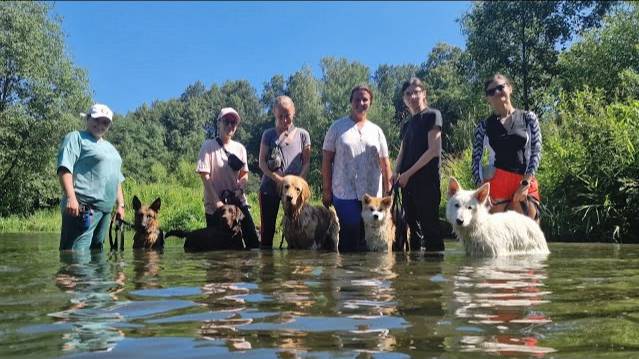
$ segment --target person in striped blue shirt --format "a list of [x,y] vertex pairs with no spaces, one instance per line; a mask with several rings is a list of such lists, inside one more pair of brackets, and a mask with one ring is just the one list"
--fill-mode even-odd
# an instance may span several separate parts
[[[489,117],[479,122],[474,133],[474,141],[472,157],[472,175],[474,183],[478,186],[490,181],[490,195],[492,204],[491,213],[502,212],[509,209],[513,209],[538,221],[540,212],[540,201],[539,188],[535,175],[540,163],[542,146],[542,138],[538,119],[534,112],[517,109],[511,104],[511,96],[513,89],[511,82],[505,75],[498,73],[487,80],[484,86],[486,98],[493,111]],[[486,149],[488,153],[488,166],[482,166],[482,158]]]

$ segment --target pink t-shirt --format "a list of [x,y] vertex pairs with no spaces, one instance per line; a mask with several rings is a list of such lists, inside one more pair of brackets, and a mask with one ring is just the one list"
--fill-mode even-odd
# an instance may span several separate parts
[[[201,147],[197,163],[196,173],[206,173],[210,174],[209,181],[218,196],[225,190],[229,190],[234,191],[241,188],[238,184],[239,171],[233,171],[228,162],[228,157],[224,151],[215,139],[207,139]],[[242,170],[248,172],[247,159],[247,153],[245,147],[238,142],[232,140],[224,146],[227,151],[235,155],[244,162],[244,166]],[[205,189],[204,194],[204,204],[206,213],[211,214],[215,212],[216,208],[214,200]],[[244,195],[240,198],[245,205],[246,203],[246,198]]]

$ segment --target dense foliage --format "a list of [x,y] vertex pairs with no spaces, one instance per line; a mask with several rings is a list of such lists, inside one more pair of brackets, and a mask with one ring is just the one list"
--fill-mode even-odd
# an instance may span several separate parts
[[[415,74],[427,83],[429,104],[442,112],[444,119],[444,159],[442,169],[443,185],[451,174],[470,186],[470,149],[475,123],[490,113],[483,96],[483,79],[498,70],[510,76],[515,84],[515,107],[529,107],[540,115],[544,140],[542,164],[538,174],[545,208],[542,225],[551,240],[595,240],[636,241],[639,194],[639,163],[637,159],[639,111],[639,9],[635,3],[580,1],[510,2],[476,2],[460,20],[466,39],[466,50],[440,42],[417,64],[381,65],[374,70],[361,63],[342,58],[325,57],[320,60],[321,75],[316,78],[307,66],[287,76],[275,73],[259,92],[246,81],[232,81],[207,87],[199,81],[187,87],[182,94],[173,99],[144,104],[128,114],[118,115],[107,137],[122,153],[128,190],[145,192],[151,197],[171,186],[183,188],[165,193],[182,203],[167,219],[170,225],[193,227],[201,220],[201,189],[198,177],[193,172],[195,159],[206,134],[205,130],[221,107],[234,106],[243,118],[236,138],[247,147],[251,172],[250,192],[255,193],[260,175],[257,160],[262,131],[275,125],[270,106],[277,95],[286,94],[294,100],[297,109],[296,124],[310,131],[312,145],[311,184],[317,192],[321,184],[320,169],[323,135],[334,120],[349,113],[349,93],[354,84],[367,83],[373,88],[374,98],[369,117],[384,130],[394,159],[399,148],[399,127],[407,115],[399,90],[402,81]],[[90,102],[84,73],[73,66],[64,53],[59,20],[48,17],[50,7],[44,3],[0,2],[0,69],[10,74],[0,78],[0,215],[30,213],[33,209],[53,207],[59,191],[54,174],[55,148],[65,130],[82,125],[76,115]]]

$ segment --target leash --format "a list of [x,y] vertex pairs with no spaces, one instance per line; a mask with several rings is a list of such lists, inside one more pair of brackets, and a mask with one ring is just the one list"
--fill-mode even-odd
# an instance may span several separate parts
[[[116,216],[113,216],[110,224],[109,231],[109,235],[110,251],[116,251],[118,250],[123,251],[124,249],[124,232],[125,226],[132,228],[132,224],[122,219],[116,218]],[[115,240],[113,237],[113,225],[115,221]],[[118,246],[118,241],[119,243],[119,249]]]

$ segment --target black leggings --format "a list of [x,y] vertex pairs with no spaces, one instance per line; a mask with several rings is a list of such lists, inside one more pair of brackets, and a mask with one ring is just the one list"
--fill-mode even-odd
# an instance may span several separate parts
[[[249,205],[241,206],[239,207],[244,215],[244,219],[241,224],[242,234],[247,247],[247,249],[260,247],[260,242],[259,237],[257,233],[255,225],[249,210]],[[207,227],[215,226],[216,220],[214,216],[210,214],[205,213]]]
[[271,249],[273,246],[273,241],[276,228],[277,215],[279,210],[280,202],[280,197],[277,195],[271,195],[265,192],[260,192],[259,202],[260,206],[261,228],[260,226],[261,242],[261,247],[265,249]]
[[424,246],[426,251],[444,251],[444,243],[441,235],[438,212],[441,199],[440,189],[438,184],[417,186],[414,184],[402,190],[402,199],[406,217],[410,230],[410,246],[411,250],[419,250]]

